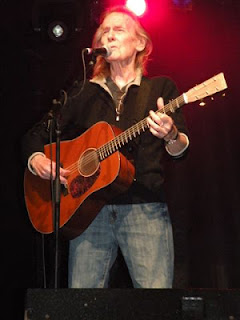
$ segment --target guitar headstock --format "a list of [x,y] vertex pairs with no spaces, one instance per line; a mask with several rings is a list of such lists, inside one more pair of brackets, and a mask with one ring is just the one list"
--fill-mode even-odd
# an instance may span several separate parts
[[220,73],[209,79],[198,85],[197,85],[185,93],[183,94],[185,95],[187,99],[187,103],[193,102],[199,100],[200,100],[208,96],[210,96],[227,88],[227,84],[225,80],[224,75],[223,73]]

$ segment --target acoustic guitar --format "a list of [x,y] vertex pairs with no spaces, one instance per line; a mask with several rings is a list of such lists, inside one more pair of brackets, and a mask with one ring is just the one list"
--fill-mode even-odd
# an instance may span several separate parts
[[[123,131],[103,121],[97,123],[90,128],[80,136],[72,140],[60,142],[60,161],[62,166],[70,171],[68,178],[68,184],[62,187],[60,198],[60,214],[59,229],[67,239],[72,239],[81,234],[90,224],[104,205],[114,196],[127,191],[133,181],[135,174],[135,169],[133,163],[120,152],[121,148],[133,139],[148,129],[147,117],[145,118],[124,131]],[[52,200],[53,188],[53,182],[34,175],[26,168],[24,175],[24,190],[26,206],[30,220],[34,228],[40,233],[47,234],[54,232],[54,204]],[[228,88],[223,73],[219,74],[196,86],[167,104],[160,110],[155,113],[165,113],[169,114],[174,112],[183,105],[199,100]],[[51,154],[55,162],[56,143],[45,145],[44,152],[49,159]]]

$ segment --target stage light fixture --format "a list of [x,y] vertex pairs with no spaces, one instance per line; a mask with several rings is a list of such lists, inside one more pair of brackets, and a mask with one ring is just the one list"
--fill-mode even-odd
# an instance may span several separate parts
[[126,7],[133,12],[138,16],[142,16],[145,12],[147,7],[146,2],[147,1],[141,0],[127,0],[126,3]]
[[52,29],[52,32],[55,36],[57,38],[61,37],[63,35],[64,31],[63,27],[59,24],[55,25]]
[[53,22],[49,23],[47,32],[48,32],[49,37],[53,40],[58,42],[66,40],[69,32],[67,25],[62,21],[51,21]]
[[52,40],[56,42],[67,41],[73,39],[76,34],[83,30],[85,26],[87,19],[88,15],[86,14],[89,4],[80,4],[79,0],[36,0],[33,5],[32,12],[32,20],[33,30],[41,35],[41,38],[45,40]]

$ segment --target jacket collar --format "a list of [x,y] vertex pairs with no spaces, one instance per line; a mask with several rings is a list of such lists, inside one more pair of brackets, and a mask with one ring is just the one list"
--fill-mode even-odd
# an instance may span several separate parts
[[[95,83],[99,85],[112,96],[112,94],[107,85],[107,79],[103,76],[96,76],[90,80],[90,82]],[[129,87],[133,85],[140,86],[141,81],[142,77],[142,73],[140,69],[137,69],[136,74],[136,78],[128,84],[126,88],[126,92],[128,91]]]

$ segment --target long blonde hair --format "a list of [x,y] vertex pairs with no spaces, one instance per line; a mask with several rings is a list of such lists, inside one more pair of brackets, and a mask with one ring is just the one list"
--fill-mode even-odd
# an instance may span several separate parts
[[[100,42],[102,35],[102,24],[104,20],[109,14],[117,12],[118,13],[122,13],[128,15],[135,23],[135,27],[136,37],[145,39],[145,49],[137,53],[135,63],[135,68],[140,68],[143,74],[146,73],[146,66],[150,55],[152,51],[152,42],[149,35],[140,23],[137,17],[134,13],[123,6],[116,6],[106,10],[101,16],[100,20],[100,24],[94,35],[92,43],[92,48],[96,48],[100,46]],[[106,61],[104,57],[98,56],[95,64],[93,70],[93,77],[100,76],[107,77],[110,73],[110,64]]]

